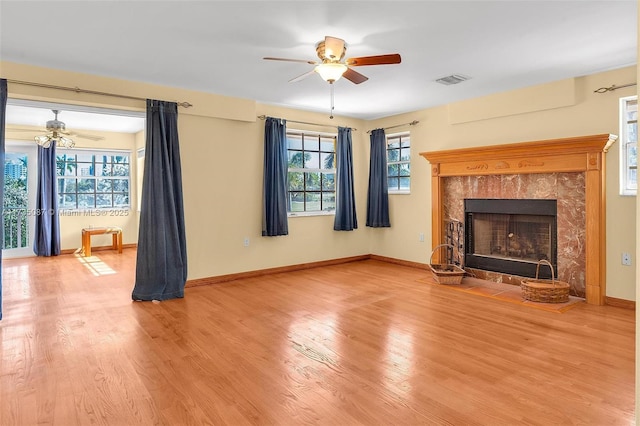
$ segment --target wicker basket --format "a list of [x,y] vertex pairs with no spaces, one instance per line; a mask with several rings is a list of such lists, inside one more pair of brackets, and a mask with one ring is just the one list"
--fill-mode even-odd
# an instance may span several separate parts
[[440,284],[460,284],[466,272],[461,268],[454,264],[432,264],[432,258],[437,249],[444,247],[449,247],[453,248],[453,246],[449,244],[442,244],[435,247],[430,256],[430,267],[434,280]]
[[[540,260],[537,265],[536,272],[536,280],[522,280],[521,284],[523,299],[536,302],[551,303],[561,303],[568,302],[570,286],[568,282],[556,281],[553,266],[546,260]],[[552,276],[551,280],[538,279],[540,264],[545,264],[550,267]]]

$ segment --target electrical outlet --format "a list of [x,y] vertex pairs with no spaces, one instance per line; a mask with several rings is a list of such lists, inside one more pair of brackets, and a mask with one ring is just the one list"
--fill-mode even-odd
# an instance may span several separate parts
[[419,233],[419,242],[424,242],[424,233]]
[[243,245],[246,247],[248,247],[250,245],[250,241],[249,237],[245,237],[243,241]]
[[630,253],[628,253],[624,252],[623,254],[622,252],[622,264],[627,266],[631,266],[632,262],[631,261],[631,257]]

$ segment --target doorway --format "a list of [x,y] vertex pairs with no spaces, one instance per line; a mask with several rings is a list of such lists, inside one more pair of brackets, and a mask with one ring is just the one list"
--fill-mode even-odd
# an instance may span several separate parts
[[4,238],[2,247],[4,258],[24,257],[33,255],[33,238],[35,227],[36,200],[35,193],[37,189],[37,152],[36,147],[13,143],[8,141],[5,148],[4,205],[2,219],[2,224],[4,231]]

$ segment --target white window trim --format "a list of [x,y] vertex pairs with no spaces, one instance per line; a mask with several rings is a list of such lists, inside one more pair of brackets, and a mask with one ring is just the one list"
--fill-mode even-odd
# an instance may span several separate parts
[[[295,212],[287,211],[287,218],[319,216],[335,216],[335,209],[330,211],[307,211]],[[306,134],[317,135],[323,137],[337,138],[337,133],[320,132],[309,130],[291,129],[287,129],[285,133],[300,134]],[[323,169],[287,168],[287,172],[296,172],[325,173],[329,172],[336,175],[338,170],[334,167],[333,169]],[[335,154],[335,147],[334,149],[334,156]]]
[[[131,184],[132,162],[133,154],[131,150],[123,149],[88,148],[72,148],[70,149],[64,148],[62,149],[56,149],[56,156],[63,154],[70,154],[77,155],[78,153],[96,155],[105,154],[109,155],[120,154],[125,154],[129,156],[129,174],[126,179],[128,180],[128,186],[129,206],[119,207],[100,207],[78,208],[61,208],[61,210],[72,212],[97,211],[97,210],[104,211],[112,210],[115,211],[132,211],[133,209],[131,198],[132,191]],[[63,178],[66,176],[56,176],[56,183],[59,178]],[[122,179],[124,177],[117,177],[118,179]],[[89,178],[96,178],[95,176],[91,177]],[[80,178],[80,175],[75,177]]]
[[626,148],[628,136],[627,135],[627,123],[625,111],[626,111],[626,103],[631,100],[637,100],[637,95],[625,97],[619,99],[619,133],[620,137],[619,142],[619,193],[622,196],[637,196],[637,189],[627,189],[627,155]]
[[[409,179],[409,190],[405,190],[391,189],[388,190],[388,194],[393,195],[411,195],[411,173]],[[403,132],[398,132],[386,135],[385,134],[387,148],[389,144],[389,138],[401,136],[411,136],[409,131],[401,131]],[[393,164],[401,164],[408,163],[411,169],[411,154],[409,161],[395,162]],[[387,156],[387,167],[388,165],[388,158]],[[410,147],[410,153],[412,148]]]

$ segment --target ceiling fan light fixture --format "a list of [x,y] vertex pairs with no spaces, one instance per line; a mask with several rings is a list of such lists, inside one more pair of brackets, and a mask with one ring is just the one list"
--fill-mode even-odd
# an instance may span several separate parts
[[48,135],[40,135],[34,137],[35,142],[39,145],[45,148],[49,148],[50,145],[52,140]]
[[57,147],[66,148],[72,148],[75,146],[75,142],[71,139],[63,136],[58,135],[56,131],[52,134],[48,135],[41,135],[34,137],[36,143],[44,148],[49,148],[54,143]]
[[340,79],[341,76],[346,72],[348,68],[345,64],[339,63],[323,63],[315,66],[315,71],[326,81],[332,83]]

